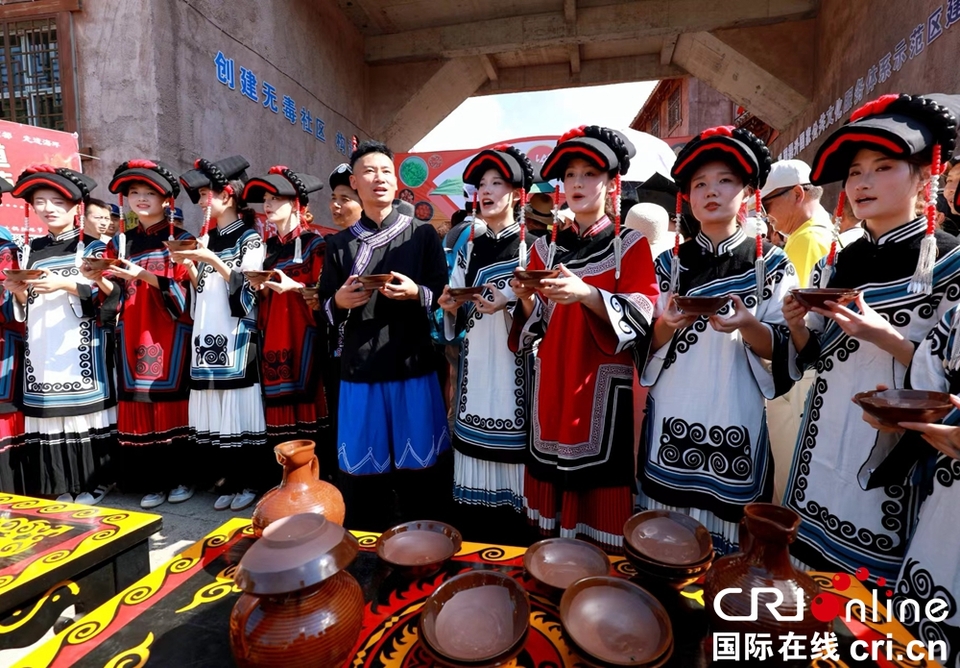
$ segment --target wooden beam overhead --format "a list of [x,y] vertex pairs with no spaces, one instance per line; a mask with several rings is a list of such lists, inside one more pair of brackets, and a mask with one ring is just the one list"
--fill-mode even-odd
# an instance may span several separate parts
[[579,74],[581,71],[580,45],[569,45],[570,63],[570,69],[572,74]]
[[577,0],[564,0],[563,10],[564,14],[565,23],[572,24],[576,22],[577,14]]
[[[687,76],[685,71],[673,65],[660,65],[658,54],[606,59],[583,60],[580,73],[572,74],[568,63],[510,68],[500,68],[498,72],[499,77],[496,82],[489,81],[478,89],[476,95],[520,92],[660,79]],[[643,101],[638,100],[638,107]]]
[[776,129],[783,130],[804,112],[810,101],[806,97],[772,74],[710,33],[702,32],[681,35],[678,40],[673,58],[674,63],[735,102]]
[[464,57],[553,46],[714,30],[727,27],[757,25],[810,18],[816,15],[819,0],[729,0],[725,2],[704,2],[700,0],[636,0],[614,5],[575,8],[575,21],[568,23],[565,15],[555,12],[522,16],[511,16],[459,24],[371,36],[364,41],[366,62],[375,62]]
[[498,72],[496,66],[490,57],[485,54],[481,54],[479,57],[489,80],[493,81],[497,81],[498,77]]
[[6,4],[0,1],[0,20],[12,20],[32,18],[39,15],[81,11],[80,0],[35,0],[31,2],[17,2]]
[[675,35],[665,36],[664,39],[660,54],[660,60],[661,64],[666,65],[670,64],[672,62],[677,40],[680,35],[674,34]]

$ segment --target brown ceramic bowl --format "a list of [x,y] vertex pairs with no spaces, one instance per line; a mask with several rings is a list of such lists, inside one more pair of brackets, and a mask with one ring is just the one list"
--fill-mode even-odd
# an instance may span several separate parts
[[366,290],[378,290],[393,280],[393,276],[390,274],[374,274],[372,275],[358,276],[358,280]]
[[115,266],[122,265],[124,264],[121,260],[112,258],[85,258],[84,263],[88,265],[91,270],[100,272],[108,270]]
[[477,286],[475,287],[449,288],[448,292],[451,297],[458,301],[465,301],[482,294],[485,288],[482,286]]
[[167,240],[162,242],[170,252],[175,252],[193,250],[198,249],[199,242],[195,239],[185,239],[183,240]]
[[610,564],[608,556],[599,548],[582,540],[561,537],[543,540],[531,545],[524,554],[523,563],[526,570],[536,581],[553,593],[564,591],[575,582],[586,577],[609,575]]
[[625,547],[625,556],[636,572],[636,579],[644,583],[648,583],[652,585],[664,586],[679,590],[701,579],[710,569],[713,563],[712,558],[694,568],[673,568],[651,562],[628,547]]
[[539,287],[540,283],[543,279],[555,278],[560,275],[559,269],[543,270],[524,270],[517,268],[514,271],[514,276],[520,284],[526,287]]
[[609,665],[622,666],[646,666],[660,662],[671,649],[673,642],[672,626],[666,610],[648,591],[622,578],[603,576],[586,578],[576,582],[565,591],[560,604],[560,619],[567,635],[584,654]]
[[359,543],[351,533],[317,513],[301,513],[279,519],[265,528],[262,537],[250,547],[241,559],[234,578],[237,586],[246,592],[258,595],[276,595],[297,591],[324,581],[347,567],[359,553]]
[[790,294],[803,306],[807,308],[826,308],[825,301],[833,301],[840,305],[845,305],[855,300],[859,295],[861,291],[853,289],[831,288],[795,288],[790,290]]
[[488,662],[498,661],[520,652],[529,627],[530,607],[528,594],[516,580],[498,571],[486,570],[473,570],[459,575],[442,584],[427,599],[423,606],[420,621],[420,638],[445,660],[473,665]]
[[707,316],[716,315],[730,300],[730,295],[723,295],[721,296],[674,296],[674,302],[679,310],[688,315]]
[[625,544],[636,552],[656,563],[674,567],[691,567],[702,563],[713,556],[713,543],[709,531],[699,522],[685,514],[664,510],[649,510],[637,514],[629,518],[623,528]]
[[42,278],[45,273],[44,270],[38,269],[22,269],[20,270],[8,269],[3,270],[5,280],[18,281],[34,280]]
[[248,278],[251,282],[260,283],[270,280],[276,276],[276,272],[272,270],[265,270],[261,271],[255,270],[249,270],[247,271],[243,271],[244,276]]
[[407,577],[423,577],[437,572],[443,564],[458,552],[462,543],[462,537],[459,531],[448,524],[432,521],[412,521],[395,526],[382,533],[377,541],[376,550],[378,557],[398,570]]
[[308,300],[317,298],[318,292],[318,288],[315,286],[306,286],[299,289],[300,294],[302,295],[305,300]]
[[934,423],[944,418],[953,407],[948,393],[901,389],[890,389],[888,390],[875,390],[855,394],[854,399],[861,408],[882,423],[889,426],[897,426],[902,422]]

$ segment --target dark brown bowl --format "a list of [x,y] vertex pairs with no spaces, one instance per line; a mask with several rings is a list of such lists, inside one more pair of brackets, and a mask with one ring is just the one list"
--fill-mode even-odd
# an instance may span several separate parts
[[555,278],[559,276],[561,272],[557,269],[545,270],[524,270],[517,268],[514,271],[514,276],[520,284],[526,287],[539,287],[541,281],[545,279]]
[[674,302],[679,310],[688,315],[707,316],[716,315],[730,300],[730,295],[723,295],[721,296],[674,296]]
[[167,240],[162,242],[167,249],[171,252],[178,252],[198,249],[199,243],[196,239],[185,239],[183,240]]
[[300,294],[302,295],[304,299],[308,300],[317,298],[318,294],[318,288],[314,286],[306,286],[299,289]]
[[474,287],[449,288],[448,293],[453,299],[460,301],[470,300],[473,296],[477,296],[482,294],[485,288],[482,286],[478,286]]
[[672,568],[650,562],[628,547],[625,547],[625,556],[636,572],[636,579],[652,585],[665,586],[679,590],[699,580],[710,570],[713,560],[712,558],[695,568]]
[[375,274],[371,275],[358,276],[358,280],[365,289],[370,290],[378,290],[393,280],[392,274]]
[[660,661],[673,645],[672,626],[666,610],[647,590],[621,578],[602,576],[580,579],[566,590],[560,602],[560,618],[566,633],[579,649],[590,657],[614,666],[644,666]]
[[578,539],[560,537],[543,540],[531,545],[524,555],[523,561],[524,567],[531,577],[549,590],[560,592],[566,589],[575,582],[586,577],[608,575],[610,568],[609,558],[603,551],[594,545]]
[[420,637],[432,650],[448,661],[473,665],[500,660],[521,649],[529,627],[530,607],[528,594],[516,580],[498,571],[474,570],[457,576],[443,583],[425,600],[420,619]]
[[860,294],[860,290],[837,288],[795,288],[790,290],[790,294],[796,299],[798,303],[806,308],[826,308],[825,301],[833,301],[840,305],[845,305],[855,300]]
[[900,389],[889,389],[887,390],[874,390],[855,394],[854,399],[861,408],[882,423],[889,426],[897,426],[902,422],[935,423],[944,418],[953,407],[949,394],[929,391]]
[[244,276],[251,282],[260,283],[270,280],[276,276],[276,272],[272,270],[248,270],[243,272]]
[[101,272],[110,270],[113,266],[123,265],[122,260],[111,258],[85,258],[83,263],[87,264],[92,271],[97,271]]
[[685,514],[664,510],[648,510],[630,517],[624,525],[623,532],[625,542],[630,548],[654,562],[670,566],[687,567],[699,564],[713,555],[713,543],[709,531],[699,522]]
[[38,269],[22,269],[18,270],[10,269],[3,269],[5,280],[18,281],[34,280],[42,278],[45,274],[44,270]]
[[437,572],[443,564],[458,552],[462,543],[462,537],[459,531],[448,524],[432,521],[412,521],[395,526],[382,533],[377,541],[376,550],[378,557],[398,570],[407,577],[423,577]]

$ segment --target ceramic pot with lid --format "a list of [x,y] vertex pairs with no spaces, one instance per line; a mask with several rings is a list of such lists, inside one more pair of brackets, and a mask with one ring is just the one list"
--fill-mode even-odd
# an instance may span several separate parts
[[264,530],[263,536],[243,555],[234,580],[244,592],[233,608],[230,618],[230,643],[235,662],[242,667],[282,666],[288,668],[303,666],[338,666],[346,661],[361,631],[364,602],[361,586],[345,569],[357,555],[360,548],[356,538],[340,526],[315,513],[303,513],[279,519]]
[[334,523],[342,525],[345,517],[345,505],[340,491],[333,485],[319,478],[319,462],[315,452],[315,442],[307,440],[296,440],[282,443],[274,448],[277,461],[283,468],[281,484],[265,493],[254,509],[252,519],[255,535],[260,536],[265,528],[278,519],[295,514],[307,512],[319,513]]

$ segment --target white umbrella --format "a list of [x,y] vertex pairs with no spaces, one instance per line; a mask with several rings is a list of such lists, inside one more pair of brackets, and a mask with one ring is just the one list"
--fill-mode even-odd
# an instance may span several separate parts
[[633,144],[636,149],[636,154],[630,161],[630,167],[627,173],[621,177],[624,181],[637,182],[644,182],[657,172],[671,180],[670,171],[676,160],[676,155],[666,142],[650,134],[627,128],[620,130]]

